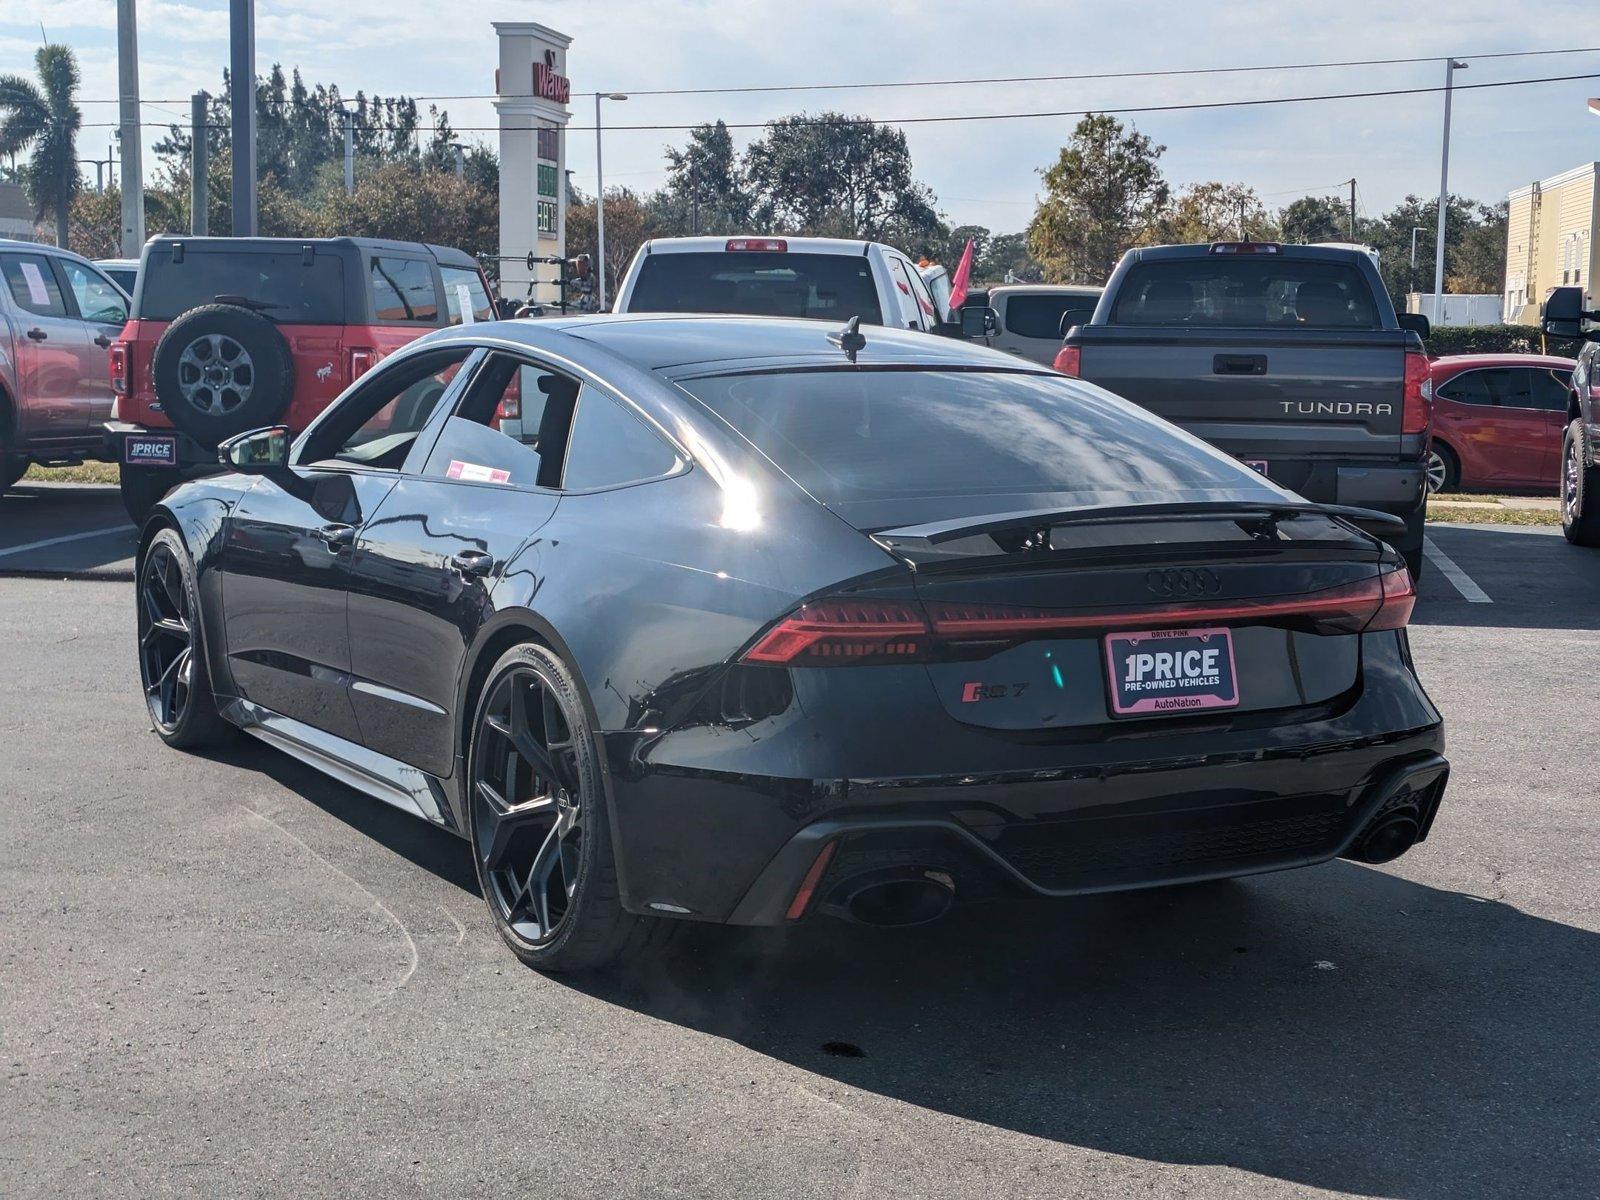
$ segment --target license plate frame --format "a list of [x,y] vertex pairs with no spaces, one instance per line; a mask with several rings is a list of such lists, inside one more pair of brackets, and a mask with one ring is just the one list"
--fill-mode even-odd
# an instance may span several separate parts
[[[1145,718],[1207,713],[1235,709],[1241,702],[1232,630],[1226,627],[1190,627],[1177,629],[1111,632],[1103,637],[1109,708],[1115,718]],[[1151,661],[1137,661],[1141,654]],[[1207,651],[1218,652],[1208,659]]]
[[177,435],[163,434],[127,435],[123,441],[122,464],[130,466],[161,466],[174,467],[178,465]]
[[1252,458],[1241,458],[1240,461],[1248,467],[1264,477],[1270,477],[1269,472],[1269,465],[1268,460]]

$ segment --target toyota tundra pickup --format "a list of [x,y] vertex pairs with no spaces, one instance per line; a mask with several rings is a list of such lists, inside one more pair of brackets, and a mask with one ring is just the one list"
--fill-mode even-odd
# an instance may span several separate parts
[[1136,248],[1125,253],[1087,323],[1066,329],[1054,368],[1104,387],[1188,430],[1307,499],[1385,511],[1406,521],[1405,532],[1391,538],[1415,576],[1420,572],[1432,403],[1425,318],[1396,314],[1370,254],[1360,249],[1249,242]]

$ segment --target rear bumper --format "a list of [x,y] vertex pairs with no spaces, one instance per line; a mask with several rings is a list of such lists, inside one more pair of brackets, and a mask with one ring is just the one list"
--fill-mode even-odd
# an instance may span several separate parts
[[1311,501],[1371,508],[1404,516],[1418,508],[1425,500],[1425,466],[1420,462],[1380,463],[1359,462],[1273,460],[1268,468],[1273,481],[1290,488]]
[[1157,811],[1085,816],[1061,820],[1011,823],[997,829],[976,828],[950,815],[886,816],[863,815],[815,822],[796,833],[761,872],[727,920],[744,925],[781,924],[809,869],[830,842],[838,847],[815,891],[813,910],[847,879],[887,867],[934,867],[956,875],[958,895],[975,883],[986,893],[998,883],[1041,897],[1058,897],[1186,883],[1275,871],[1327,861],[1346,853],[1377,815],[1405,803],[1417,808],[1422,841],[1426,837],[1449,777],[1448,763],[1437,751],[1420,750],[1387,762],[1353,788],[1195,806],[1184,801]]

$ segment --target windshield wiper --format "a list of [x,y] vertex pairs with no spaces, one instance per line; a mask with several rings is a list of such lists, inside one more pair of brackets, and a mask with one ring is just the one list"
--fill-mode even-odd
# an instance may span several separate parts
[[256,311],[265,311],[271,309],[278,309],[286,307],[285,305],[257,300],[240,295],[232,294],[220,294],[213,297],[213,303],[225,304],[242,307]]

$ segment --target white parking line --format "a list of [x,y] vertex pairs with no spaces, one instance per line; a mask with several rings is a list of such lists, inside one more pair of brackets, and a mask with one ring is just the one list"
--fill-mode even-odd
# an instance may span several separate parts
[[0,558],[11,556],[56,545],[106,536],[116,533],[133,533],[135,528],[131,525],[126,524],[118,526],[83,532],[46,539],[0,549]]
[[1488,604],[1494,602],[1466,572],[1438,547],[1431,538],[1425,537],[1423,545],[1425,556],[1441,574],[1445,576],[1467,602]]

